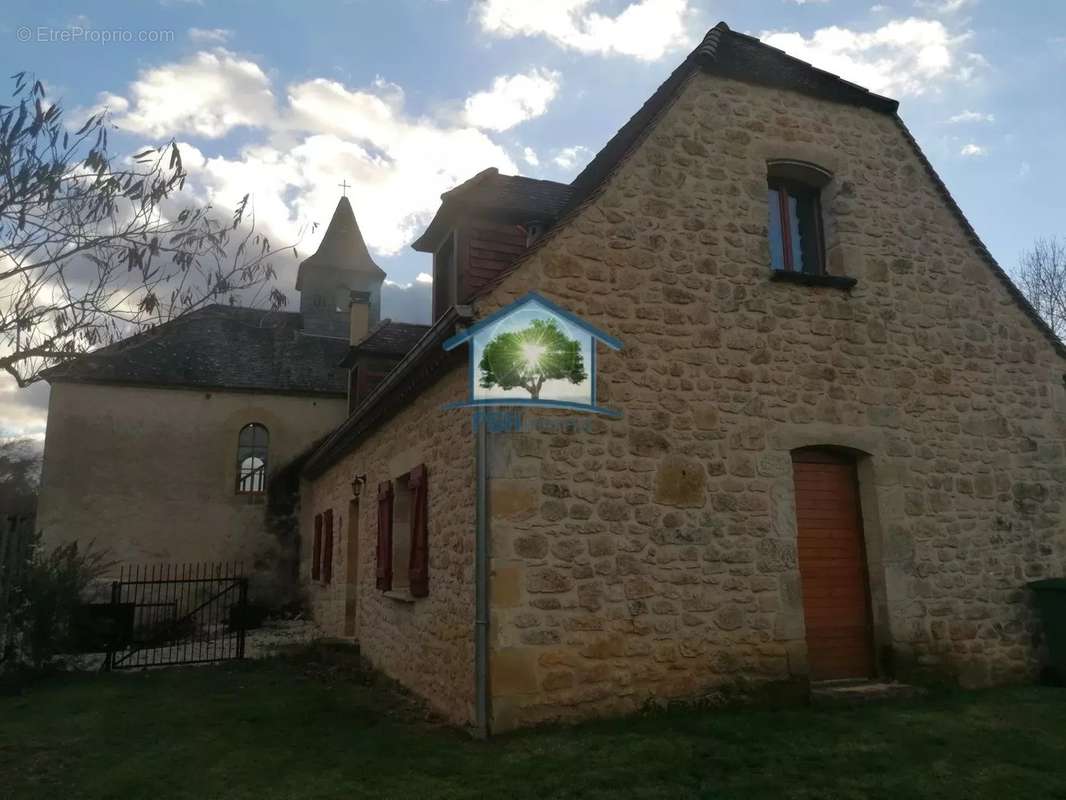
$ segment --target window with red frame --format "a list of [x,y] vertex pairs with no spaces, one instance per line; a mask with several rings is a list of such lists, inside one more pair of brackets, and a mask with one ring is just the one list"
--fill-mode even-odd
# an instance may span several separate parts
[[824,247],[819,192],[818,188],[796,181],[771,176],[768,181],[768,197],[771,268],[778,270],[818,274],[824,274]]

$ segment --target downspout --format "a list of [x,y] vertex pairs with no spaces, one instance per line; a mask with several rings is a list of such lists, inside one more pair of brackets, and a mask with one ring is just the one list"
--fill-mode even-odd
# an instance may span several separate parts
[[472,418],[475,427],[476,443],[475,447],[476,491],[475,562],[475,673],[476,735],[480,738],[487,738],[489,734],[488,640],[489,610],[488,598],[489,582],[488,562],[489,558],[487,509],[487,424],[476,411]]

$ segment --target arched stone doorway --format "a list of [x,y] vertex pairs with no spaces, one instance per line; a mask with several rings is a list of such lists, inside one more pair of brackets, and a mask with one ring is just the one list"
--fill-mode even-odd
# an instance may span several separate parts
[[796,514],[798,563],[802,589],[810,678],[815,681],[873,677],[876,673],[869,579],[856,460],[852,453],[842,448],[810,447],[792,451]]

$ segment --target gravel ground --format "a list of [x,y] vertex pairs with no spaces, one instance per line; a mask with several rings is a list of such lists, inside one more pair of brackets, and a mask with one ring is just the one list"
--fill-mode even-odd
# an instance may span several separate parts
[[[323,637],[321,629],[311,620],[297,618],[266,620],[260,628],[247,631],[245,638],[245,659],[259,659],[272,657],[285,648],[293,646],[307,644]],[[60,659],[64,669],[76,671],[98,671],[106,658],[104,653],[89,653],[70,656]],[[166,653],[152,653],[155,660],[166,660]]]

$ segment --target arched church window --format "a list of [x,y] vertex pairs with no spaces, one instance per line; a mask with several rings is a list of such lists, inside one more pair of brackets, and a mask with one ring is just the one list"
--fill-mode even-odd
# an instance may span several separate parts
[[237,462],[237,494],[255,494],[265,492],[265,479],[267,467],[269,435],[266,427],[257,423],[251,423],[244,426],[239,432]]

